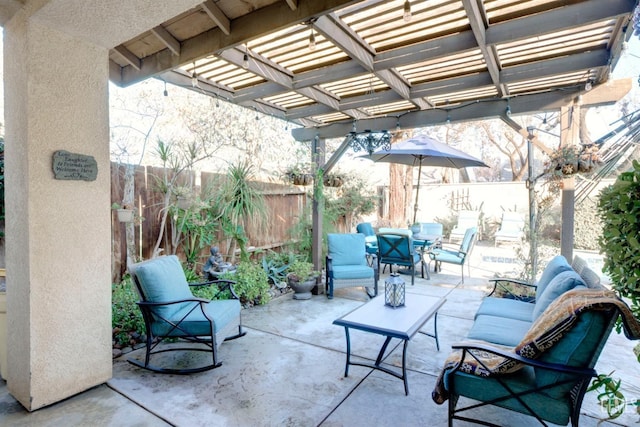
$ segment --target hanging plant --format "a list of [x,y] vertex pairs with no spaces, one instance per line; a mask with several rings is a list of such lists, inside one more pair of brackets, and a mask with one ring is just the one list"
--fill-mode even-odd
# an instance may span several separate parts
[[119,222],[133,222],[134,218],[134,210],[133,206],[125,204],[121,206],[117,203],[112,204],[112,209],[116,210],[117,216]]
[[574,175],[578,173],[589,173],[602,164],[597,146],[592,145],[568,146],[563,146],[552,152],[548,161],[545,165],[545,173],[552,177],[561,178]]
[[333,188],[341,187],[344,183],[344,178],[340,175],[329,174],[325,176],[323,182],[326,187],[335,187]]
[[308,186],[313,184],[313,175],[307,171],[311,169],[308,165],[295,164],[291,166],[285,171],[284,176],[285,180],[295,185]]

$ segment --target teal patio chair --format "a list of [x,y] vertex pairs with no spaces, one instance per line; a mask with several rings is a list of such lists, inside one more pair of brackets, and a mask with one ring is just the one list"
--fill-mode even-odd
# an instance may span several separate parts
[[371,267],[367,260],[367,253],[365,247],[365,235],[358,233],[349,233],[345,234],[329,233],[327,237],[328,251],[326,258],[326,273],[327,297],[332,300],[335,289],[350,287],[364,287],[370,298],[378,295],[378,265],[375,254],[368,254],[375,259]]
[[[131,276],[140,297],[138,304],[144,319],[146,331],[146,353],[144,362],[134,359],[127,360],[132,364],[158,373],[187,374],[209,370],[222,365],[217,359],[217,350],[222,341],[238,338],[245,335],[241,323],[241,306],[239,300],[232,287],[233,282],[225,280],[218,280],[197,284],[188,284],[181,263],[175,255],[156,258],[129,266]],[[151,365],[151,356],[168,352],[210,352],[213,363],[191,368],[176,368]],[[194,297],[189,287],[205,285],[216,285],[220,292],[229,291],[233,299],[209,301],[205,299]],[[158,347],[164,339],[178,340],[182,343],[190,343],[189,347],[182,344]]]
[[416,250],[411,234],[411,230],[395,229],[382,229],[377,233],[378,245],[378,265],[382,264],[389,265],[395,265],[407,267],[411,276],[411,284],[414,285],[415,281],[415,265],[420,262],[422,278],[424,278],[425,267],[421,251]]
[[[477,234],[477,227],[471,227],[466,230],[461,244],[459,248],[455,250],[451,249],[439,248],[434,249],[428,252],[430,258],[429,267],[430,269],[431,262],[434,261],[434,272],[440,271],[442,262],[447,263],[456,264],[461,266],[462,279],[462,283],[464,283],[464,266],[474,246]],[[468,263],[467,264],[470,276],[470,267]]]
[[370,222],[364,222],[366,223],[361,223],[356,226],[356,231],[359,233],[364,234],[365,237],[366,251],[369,254],[377,254],[378,250],[377,239],[375,232]]

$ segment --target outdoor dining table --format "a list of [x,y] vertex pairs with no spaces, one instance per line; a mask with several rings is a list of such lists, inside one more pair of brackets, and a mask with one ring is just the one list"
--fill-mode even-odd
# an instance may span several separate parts
[[430,275],[428,269],[428,264],[425,260],[425,255],[427,255],[431,249],[439,247],[441,244],[442,239],[442,235],[428,234],[414,234],[413,241],[414,250],[418,251],[420,253],[423,270],[427,272],[427,279],[430,280]]

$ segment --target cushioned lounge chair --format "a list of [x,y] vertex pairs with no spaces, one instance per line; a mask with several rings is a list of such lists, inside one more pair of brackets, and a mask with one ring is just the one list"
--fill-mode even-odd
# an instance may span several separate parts
[[504,212],[502,216],[500,228],[495,234],[494,239],[494,246],[496,246],[500,243],[515,243],[519,242],[523,239],[525,222],[524,217],[520,214],[516,212]]

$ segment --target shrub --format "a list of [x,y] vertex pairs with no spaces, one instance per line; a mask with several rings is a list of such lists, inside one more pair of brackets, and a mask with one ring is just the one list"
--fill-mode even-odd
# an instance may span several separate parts
[[239,297],[241,302],[246,305],[265,304],[270,300],[268,277],[262,266],[249,261],[241,261],[238,266],[235,272],[227,272],[221,276],[226,279],[235,281],[234,290]]
[[631,308],[635,316],[640,319],[640,202],[640,163],[634,159],[632,171],[622,173],[614,184],[602,190],[598,207],[603,226],[602,236],[600,240],[601,249],[605,256],[603,269],[610,277],[614,288],[621,296],[631,299]]
[[130,276],[126,276],[121,283],[112,285],[112,324],[113,342],[116,347],[122,347],[135,344],[144,341],[145,327],[141,312],[136,303],[139,299],[138,295],[133,286]]

